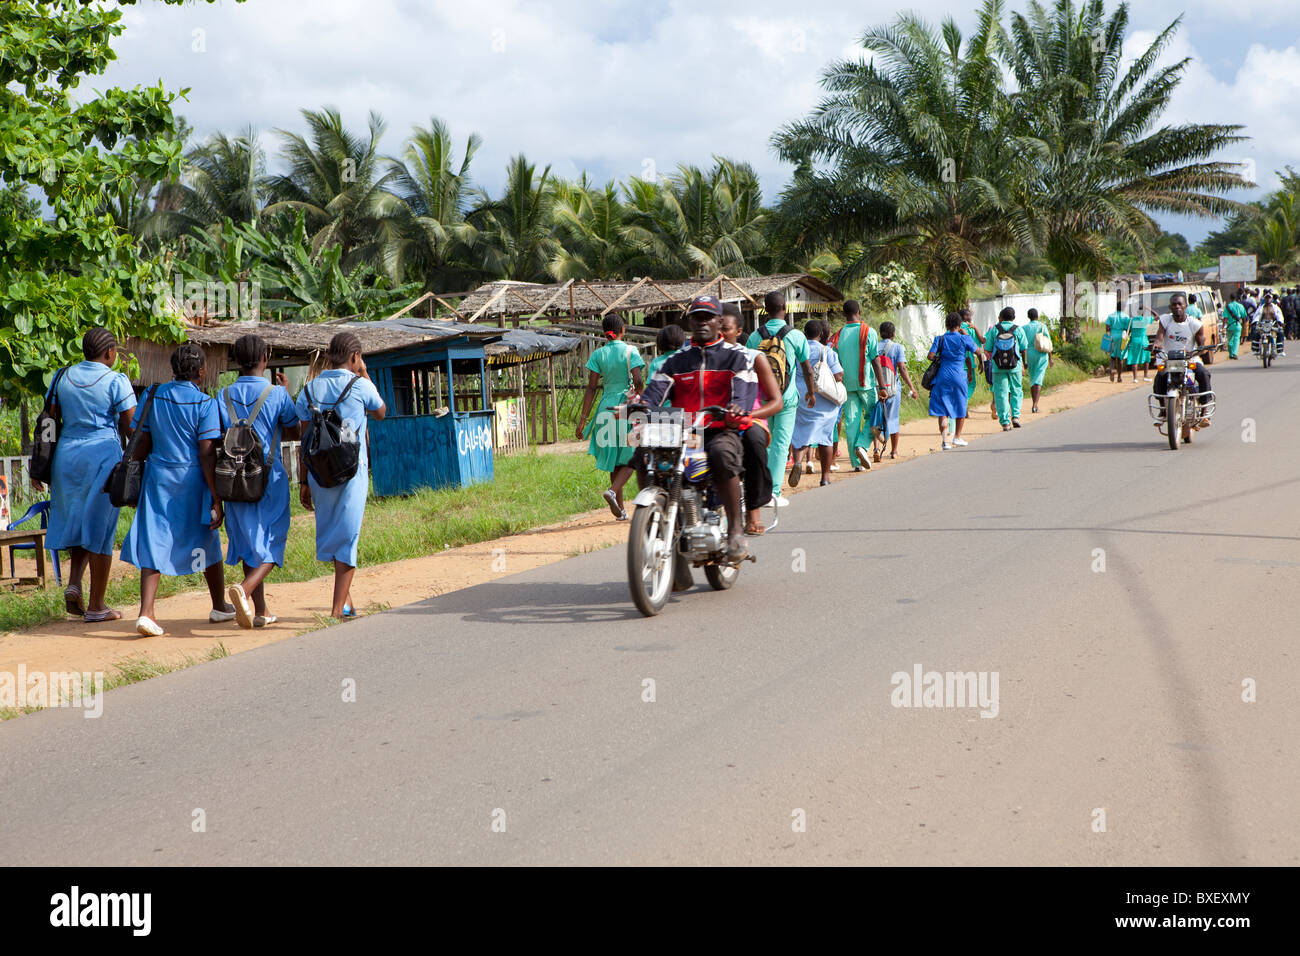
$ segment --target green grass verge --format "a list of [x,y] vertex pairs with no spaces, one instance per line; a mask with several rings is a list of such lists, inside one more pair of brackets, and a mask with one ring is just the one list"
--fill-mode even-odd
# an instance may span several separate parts
[[[494,482],[462,489],[424,490],[405,497],[369,498],[359,548],[359,562],[362,567],[416,557],[512,534],[560,521],[600,506],[600,494],[608,485],[608,476],[595,470],[588,454],[529,454],[496,459]],[[316,561],[313,519],[302,510],[295,495],[292,501],[293,524],[286,549],[285,566],[273,573],[270,583],[307,580],[332,573],[332,565]],[[63,591],[54,587],[0,596],[0,632],[26,628],[65,618]],[[111,580],[107,597],[108,603],[129,615],[138,600],[138,578]],[[161,578],[159,597],[206,588],[201,574]],[[133,512],[125,508],[119,518],[116,541],[119,549],[129,527]]]

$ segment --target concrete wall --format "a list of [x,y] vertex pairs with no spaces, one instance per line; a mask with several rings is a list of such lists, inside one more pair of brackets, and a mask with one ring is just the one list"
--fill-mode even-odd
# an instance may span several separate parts
[[[973,301],[971,307],[975,327],[984,333],[995,321],[1002,308],[1009,306],[1016,310],[1016,323],[1022,325],[1026,322],[1028,309],[1037,308],[1042,317],[1054,319],[1060,316],[1060,294],[1056,292],[1029,294],[1010,294],[987,300]],[[898,330],[897,339],[908,346],[910,351],[927,350],[934,338],[945,331],[944,324],[945,314],[939,304],[912,305],[898,310],[892,318]],[[871,324],[878,324],[873,316]]]

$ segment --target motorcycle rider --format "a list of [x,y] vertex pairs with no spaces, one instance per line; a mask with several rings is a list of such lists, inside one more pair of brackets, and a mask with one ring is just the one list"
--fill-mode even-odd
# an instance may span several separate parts
[[[691,414],[713,404],[727,409],[726,419],[710,421],[704,430],[703,442],[716,488],[723,502],[728,522],[728,560],[738,562],[749,556],[740,512],[741,477],[744,473],[744,446],[742,433],[752,426],[752,417],[768,417],[782,409],[782,396],[769,365],[757,368],[750,351],[743,346],[726,342],[720,334],[721,301],[715,296],[697,296],[686,310],[692,334],[687,345],[667,358],[647,384],[641,400],[652,410],[666,402]],[[775,396],[757,409],[753,408],[761,376],[764,395]]]
[[[1187,315],[1187,301],[1183,293],[1174,293],[1169,302],[1170,315],[1160,317],[1150,348],[1153,356],[1160,350],[1162,345],[1167,343],[1168,349],[1186,351],[1206,345],[1203,322]],[[1203,407],[1207,400],[1204,394],[1209,392],[1211,378],[1203,363],[1195,359],[1189,359],[1188,366],[1194,374],[1199,392],[1198,403]],[[1168,388],[1168,372],[1162,369],[1156,373],[1153,385],[1153,394],[1164,396]],[[1195,427],[1204,428],[1210,424],[1210,419],[1202,415]]]
[[1251,320],[1251,331],[1252,351],[1258,352],[1258,345],[1260,336],[1257,324],[1261,318],[1267,318],[1273,321],[1276,350],[1279,356],[1285,357],[1285,330],[1283,322],[1283,313],[1278,303],[1271,292],[1266,292],[1261,303],[1252,315]]

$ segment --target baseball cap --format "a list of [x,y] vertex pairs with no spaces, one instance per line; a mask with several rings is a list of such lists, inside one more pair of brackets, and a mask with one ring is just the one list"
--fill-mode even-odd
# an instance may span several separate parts
[[722,315],[722,306],[720,301],[716,296],[704,295],[695,297],[690,303],[686,311],[688,314],[696,312],[704,312],[718,316]]

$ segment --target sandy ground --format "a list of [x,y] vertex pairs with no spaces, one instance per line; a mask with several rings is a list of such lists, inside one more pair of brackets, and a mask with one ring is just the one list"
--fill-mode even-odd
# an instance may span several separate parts
[[[182,594],[158,601],[158,620],[169,632],[157,638],[141,638],[134,633],[135,608],[121,608],[123,620],[93,626],[74,619],[0,636],[0,670],[15,673],[20,663],[30,671],[109,671],[115,661],[144,655],[168,662],[201,655],[220,642],[231,654],[288,638],[325,625],[333,579],[329,576],[298,583],[268,583],[270,610],[279,616],[279,623],[263,629],[243,630],[233,624],[211,624],[206,621],[210,607],[206,591]],[[353,601],[362,613],[394,607],[485,582],[623,542],[628,529],[602,508],[554,525],[429,556],[359,569],[353,584]],[[1039,415],[1030,414],[1027,390],[1022,422],[1026,428],[1052,413],[1063,412],[1122,390],[1151,387],[1143,382],[1115,384],[1103,377],[1056,388],[1042,396]],[[897,460],[875,464],[870,472],[853,474],[841,443],[840,469],[830,480],[870,481],[874,472],[941,449],[935,419],[924,419],[903,426]],[[973,442],[1002,431],[986,404],[973,409],[963,436]],[[799,486],[786,494],[816,492],[820,474],[804,475]],[[118,561],[113,573],[134,575],[135,569]],[[771,509],[764,509],[764,520],[770,523]]]

